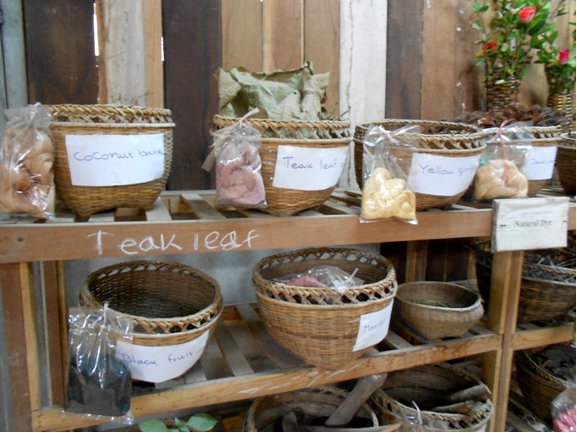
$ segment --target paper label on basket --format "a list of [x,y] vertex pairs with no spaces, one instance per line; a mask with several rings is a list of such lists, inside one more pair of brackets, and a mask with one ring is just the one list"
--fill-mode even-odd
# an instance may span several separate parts
[[480,155],[463,157],[451,157],[420,153],[414,153],[412,159],[407,183],[410,190],[417,193],[439,196],[452,196],[467,190],[473,179],[479,164]]
[[273,181],[273,186],[278,188],[311,191],[328,189],[336,185],[343,171],[348,151],[348,146],[336,148],[309,148],[281,145],[277,148],[277,156]]
[[99,135],[67,135],[65,139],[68,161],[72,184],[78,186],[91,186],[95,187],[129,185],[149,182],[162,177],[164,170],[164,134],[145,134],[123,135],[119,134]]
[[538,147],[534,146],[530,150],[527,159],[527,161],[523,169],[523,173],[527,178],[529,180],[547,180],[552,178],[556,158],[557,146]]
[[366,314],[360,316],[359,328],[355,344],[353,348],[353,352],[369,347],[373,346],[383,340],[386,336],[388,332],[393,305],[394,299],[388,306],[381,310]]
[[166,381],[177,377],[183,374],[195,364],[203,353],[210,333],[207,331],[200,336],[193,340],[181,344],[160,346],[150,346],[138,345],[122,340],[118,340],[116,350],[116,357],[128,366],[134,379],[157,383]]

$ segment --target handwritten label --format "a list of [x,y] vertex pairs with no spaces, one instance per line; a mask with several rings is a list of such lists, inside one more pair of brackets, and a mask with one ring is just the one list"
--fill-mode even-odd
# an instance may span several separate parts
[[358,351],[373,346],[383,340],[386,336],[388,332],[393,305],[393,301],[383,309],[367,314],[361,315],[359,324],[359,328],[356,341],[352,351]]
[[249,231],[245,236],[235,230],[224,233],[217,231],[212,231],[205,234],[201,233],[193,233],[190,237],[178,239],[175,234],[166,234],[162,233],[156,236],[147,236],[136,238],[132,237],[118,238],[111,233],[101,230],[95,232],[86,236],[93,240],[96,251],[99,256],[103,256],[111,246],[119,249],[121,253],[128,256],[152,253],[176,253],[183,250],[186,246],[186,251],[229,251],[241,248],[251,249],[253,246],[253,241],[261,236],[254,229]]
[[154,383],[167,381],[183,374],[197,362],[204,350],[208,340],[209,332],[207,331],[195,339],[178,345],[156,346],[146,346],[133,344],[124,340],[118,340],[116,350],[116,357],[123,362],[129,367],[133,379],[141,380]]
[[451,157],[420,153],[415,153],[412,158],[408,180],[408,185],[411,190],[418,193],[440,196],[452,196],[460,193],[467,189],[473,179],[479,164],[480,155],[463,157]]
[[528,180],[544,180],[551,179],[554,170],[557,148],[557,146],[550,146],[542,147],[532,146],[529,152],[526,163],[523,169],[523,174],[526,176]]
[[492,252],[555,248],[567,246],[567,237],[569,202],[569,197],[538,197],[536,198],[510,199],[498,199],[493,202],[493,217]]
[[275,171],[273,179],[273,186],[279,188],[309,191],[323,190],[332,187],[336,185],[343,171],[347,155],[348,146],[336,148],[307,148],[282,145],[278,147]]
[[152,181],[161,177],[164,171],[164,134],[149,134],[129,135],[111,134],[109,135],[67,135],[65,140],[72,185],[82,186],[112,186],[137,184]]

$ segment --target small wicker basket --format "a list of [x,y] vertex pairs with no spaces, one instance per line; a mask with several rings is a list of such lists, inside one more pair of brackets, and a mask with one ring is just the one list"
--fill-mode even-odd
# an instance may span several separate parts
[[[55,143],[55,153],[54,174],[57,193],[67,207],[80,217],[87,217],[98,212],[123,207],[149,209],[163,190],[169,175],[172,163],[173,133],[174,124],[171,118],[171,110],[163,109],[129,106],[101,105],[70,105],[56,105],[48,106],[53,120],[50,127]],[[66,146],[66,135],[111,135],[164,134],[164,171],[160,178],[148,182],[126,185],[100,186],[79,186],[72,183]]]
[[[557,146],[559,151],[559,146],[562,141],[561,135],[561,130],[559,126],[546,126],[542,127],[531,127],[530,129],[534,138],[530,144],[534,147],[550,147]],[[540,179],[538,180],[528,180],[528,191],[527,195],[530,197],[534,197],[543,187],[547,185],[550,179]]]
[[[261,172],[264,182],[267,205],[263,210],[268,213],[279,216],[289,216],[304,210],[313,208],[320,205],[329,198],[336,185],[325,189],[308,191],[273,187],[278,148],[282,145],[306,148],[314,148],[319,149],[347,147],[351,143],[350,132],[350,123],[341,121],[289,121],[266,119],[248,119],[244,122],[260,131],[263,136],[259,150],[262,163]],[[213,119],[214,126],[217,130],[232,125],[240,119],[216,115]]]
[[181,344],[195,339],[207,332],[212,332],[223,309],[223,305],[219,284],[206,274],[184,264],[140,260],[132,262],[122,263],[104,267],[90,274],[80,291],[80,301],[83,306],[101,307],[108,301],[110,309],[122,314],[133,323],[132,343],[147,346],[163,346]]
[[560,182],[565,194],[574,196],[576,193],[576,143],[575,134],[574,130],[571,134],[561,134],[562,141],[557,150],[556,162],[556,166]]
[[[302,250],[270,256],[257,263],[253,272],[253,280],[263,321],[270,335],[283,347],[298,357],[314,365],[331,369],[337,368],[350,362],[370,350],[372,346],[354,351],[362,315],[374,312],[382,311],[392,303],[396,292],[395,272],[392,265],[386,258],[360,250],[344,248],[320,248]],[[356,276],[364,281],[363,285],[350,288],[341,293],[329,288],[298,287],[275,281],[290,274],[301,273],[319,265],[336,266],[351,274],[357,269]]]
[[[384,121],[359,125],[355,127],[354,142],[355,172],[359,186],[363,185],[363,143],[365,135],[372,126],[381,126],[390,131],[409,126],[420,126],[421,133],[403,134],[412,142],[419,143],[413,147],[395,147],[391,146],[390,150],[398,160],[405,173],[409,172],[412,159],[412,155],[419,153],[456,158],[481,155],[485,147],[481,131],[475,126],[459,123],[439,121],[388,119]],[[452,196],[441,196],[416,193],[416,210],[424,210],[436,207],[447,207],[457,202],[467,190],[468,185],[460,192]]]
[[458,284],[443,282],[422,281],[401,284],[398,289],[395,309],[404,322],[427,339],[436,339],[448,337],[462,337],[483,315],[483,308],[479,294]]

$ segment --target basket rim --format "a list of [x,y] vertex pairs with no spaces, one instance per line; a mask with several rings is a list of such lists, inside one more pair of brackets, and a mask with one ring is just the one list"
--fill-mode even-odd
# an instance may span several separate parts
[[[482,299],[479,293],[464,286],[458,284],[446,282],[424,281],[416,281],[414,282],[408,282],[399,285],[397,292],[397,297],[401,303],[405,303],[415,307],[438,311],[459,313],[460,312],[464,312],[476,309],[480,305],[482,304]],[[439,284],[439,283],[456,288],[461,289],[461,290],[475,295],[475,301],[470,306],[454,308],[448,307],[444,307],[432,305],[428,305],[415,302],[411,299],[404,298],[402,288],[405,286],[415,285],[415,283],[425,285]]]
[[[570,381],[566,380],[554,375],[539,365],[532,359],[531,355],[540,350],[547,348],[552,345],[542,347],[529,349],[519,351],[518,355],[522,361],[522,363],[526,363],[526,364],[532,372],[547,380],[549,380],[559,385],[566,387],[570,384]],[[555,343],[558,344],[565,345],[569,345],[569,343]]]
[[380,303],[385,303],[386,301],[393,300],[395,296],[395,292],[392,293],[382,298],[355,303],[333,304],[305,304],[281,300],[282,299],[273,298],[263,293],[261,289],[257,287],[255,291],[257,296],[262,298],[271,303],[281,305],[286,308],[286,306],[294,306],[294,308],[309,310],[341,310],[364,309],[369,306],[376,305]]
[[406,133],[407,136],[418,136],[426,138],[460,138],[464,137],[471,138],[481,138],[483,133],[479,127],[471,124],[447,121],[426,120],[418,119],[403,119],[388,118],[377,121],[364,123],[354,126],[357,131],[366,133],[371,126],[382,126],[387,123],[395,123],[406,124],[406,126],[430,125],[449,126],[458,128],[463,130],[463,134],[449,134],[441,133],[437,134],[417,133]]
[[338,144],[342,143],[344,147],[349,144],[350,144],[351,140],[350,138],[337,138],[315,139],[309,139],[287,138],[276,138],[262,137],[261,142],[265,144],[277,145],[290,144],[324,144],[331,143]]
[[177,125],[173,122],[144,123],[143,122],[137,123],[113,123],[81,122],[50,121],[50,127],[67,127],[74,128],[72,127],[99,128],[117,128],[122,129],[137,128],[173,128]]
[[[350,128],[350,121],[334,120],[315,120],[283,119],[257,118],[248,118],[243,121],[249,124],[260,124],[280,127],[277,125],[293,124],[299,128],[322,129],[335,129],[335,127],[339,127],[339,129],[346,129]],[[241,119],[240,117],[232,117],[219,114],[215,114],[212,121],[216,120],[224,122],[229,122],[233,123]]]

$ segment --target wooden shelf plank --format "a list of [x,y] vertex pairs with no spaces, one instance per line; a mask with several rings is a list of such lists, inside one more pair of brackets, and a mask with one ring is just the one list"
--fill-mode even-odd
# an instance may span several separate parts
[[519,330],[514,334],[512,345],[514,350],[522,350],[571,341],[575,336],[575,323],[569,322],[561,325],[550,327],[533,329]]

